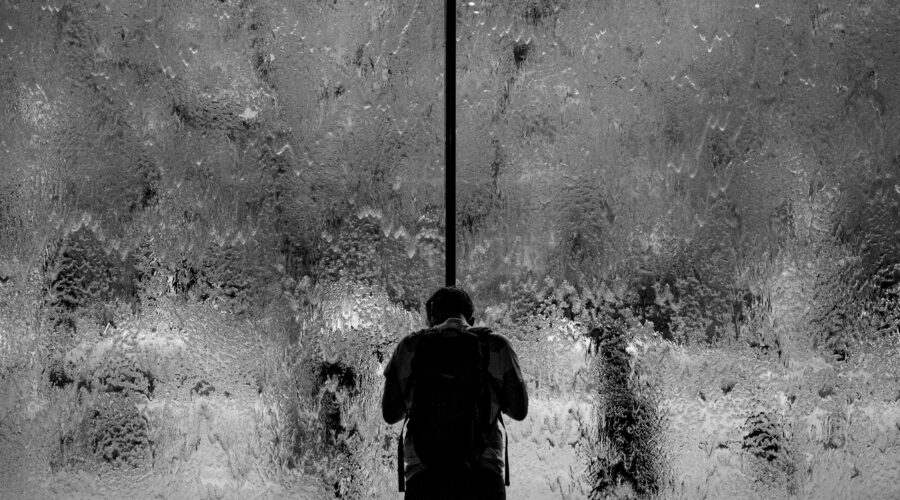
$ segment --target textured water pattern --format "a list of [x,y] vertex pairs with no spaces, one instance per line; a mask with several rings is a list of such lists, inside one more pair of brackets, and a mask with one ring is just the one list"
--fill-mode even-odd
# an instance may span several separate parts
[[[423,300],[443,282],[443,2],[413,0],[6,1],[0,11],[0,498],[396,498],[394,436],[380,416],[381,370],[399,338],[423,324]],[[900,7],[892,0],[756,2],[752,0],[476,0],[457,3],[459,277],[475,298],[478,318],[510,338],[520,357],[531,396],[531,413],[524,422],[508,422],[512,479],[508,498],[900,498],[900,234]]]

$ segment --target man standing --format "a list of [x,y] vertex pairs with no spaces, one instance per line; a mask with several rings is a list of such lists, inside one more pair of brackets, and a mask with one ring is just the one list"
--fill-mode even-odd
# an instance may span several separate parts
[[464,499],[505,499],[505,486],[509,484],[508,465],[505,461],[501,412],[518,421],[526,418],[528,406],[527,393],[516,355],[507,339],[484,328],[472,327],[474,309],[471,297],[457,287],[446,287],[438,290],[426,303],[428,328],[408,335],[400,341],[384,372],[386,379],[382,405],[383,417],[388,424],[394,424],[405,418],[408,422],[408,432],[402,446],[400,486],[407,500]]

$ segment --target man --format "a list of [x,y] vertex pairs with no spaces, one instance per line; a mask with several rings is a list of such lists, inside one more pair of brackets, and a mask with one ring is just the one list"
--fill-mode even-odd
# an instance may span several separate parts
[[[528,406],[527,393],[516,355],[507,339],[484,328],[473,328],[474,310],[471,298],[463,291],[455,287],[446,287],[438,290],[426,303],[428,329],[407,335],[399,343],[384,372],[386,378],[382,406],[384,420],[390,425],[409,418],[409,431],[403,444],[406,500],[433,499],[505,499],[504,469],[505,465],[501,412],[518,421],[526,418]],[[430,402],[445,396],[451,402],[444,405],[449,415],[454,412],[453,406],[459,399],[422,382],[422,372],[431,368],[422,366],[424,357],[428,364],[468,363],[457,347],[469,338],[478,340],[469,343],[476,346],[473,364],[484,363],[475,378],[479,387],[485,387],[480,405],[487,408],[482,443],[483,453],[475,452],[477,458],[457,467],[433,459],[421,460],[413,437],[429,431],[416,430],[416,419],[424,420],[422,407],[432,403],[421,403],[426,396]],[[423,353],[433,357],[434,348],[426,349],[436,338],[440,339],[443,358],[435,363]],[[416,393],[415,387],[428,387],[431,394]],[[418,347],[422,347],[418,365],[414,362]],[[441,452],[427,452],[421,442],[419,452],[432,454]]]

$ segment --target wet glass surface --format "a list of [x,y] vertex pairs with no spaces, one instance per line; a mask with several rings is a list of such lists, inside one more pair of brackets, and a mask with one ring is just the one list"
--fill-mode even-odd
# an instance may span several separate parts
[[[0,11],[0,498],[397,498],[393,439],[397,431],[380,420],[381,369],[401,336],[424,325],[423,302],[444,280],[443,6],[437,1],[399,0],[6,2]],[[458,277],[475,298],[477,318],[509,338],[519,354],[532,399],[528,419],[509,423],[512,498],[892,498],[900,496],[900,161],[898,138],[900,6],[889,0],[841,2],[479,0],[457,3]]]

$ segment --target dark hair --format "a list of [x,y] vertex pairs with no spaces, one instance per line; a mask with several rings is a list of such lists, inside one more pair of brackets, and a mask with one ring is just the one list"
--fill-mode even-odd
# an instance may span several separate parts
[[439,325],[452,317],[462,316],[468,323],[473,323],[474,319],[474,308],[472,300],[466,292],[456,287],[443,287],[435,292],[426,303],[426,311],[428,318],[429,326]]

